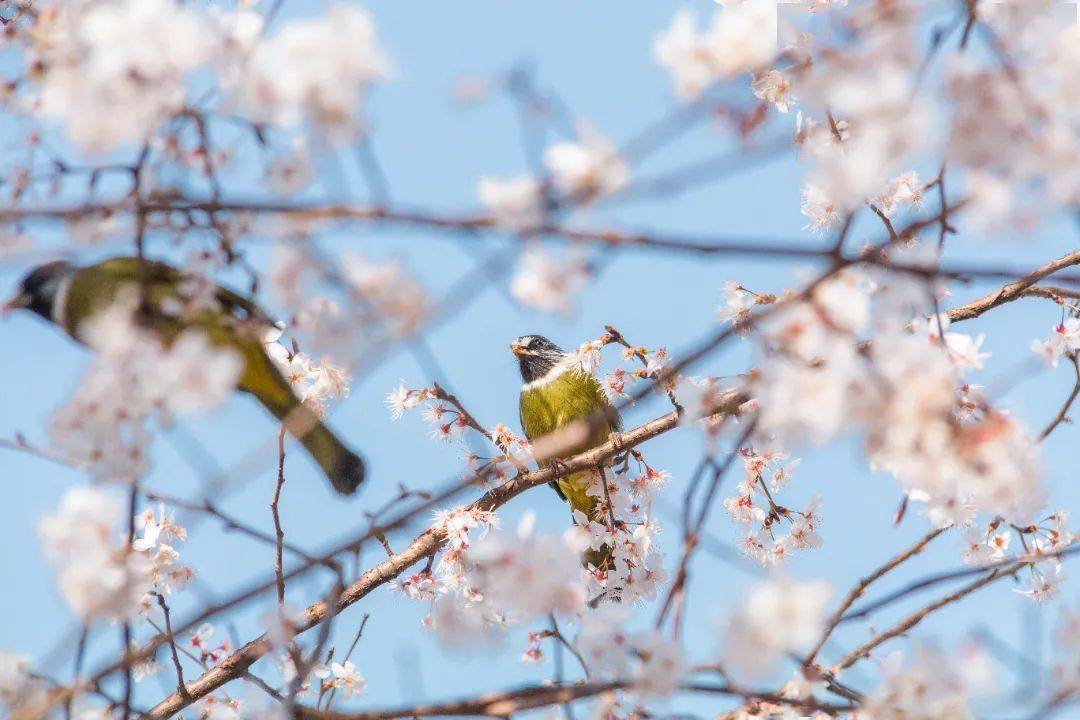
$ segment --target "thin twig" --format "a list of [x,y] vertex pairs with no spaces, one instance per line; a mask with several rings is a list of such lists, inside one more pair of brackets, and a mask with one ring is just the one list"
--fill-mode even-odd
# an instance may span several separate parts
[[1080,355],[1074,352],[1069,356],[1074,368],[1075,378],[1074,385],[1066,400],[1054,418],[1040,433],[1037,438],[1038,442],[1042,442],[1062,423],[1066,420],[1067,414],[1080,392]]
[[813,648],[808,654],[803,664],[807,666],[811,665],[818,654],[847,611],[865,592],[869,586],[900,565],[921,552],[932,541],[944,532],[946,528],[940,528],[929,532],[908,548],[893,557],[874,571],[861,579],[850,591],[827,622],[820,638]]
[[278,435],[278,466],[275,490],[270,504],[275,530],[275,552],[274,571],[276,579],[278,604],[283,607],[285,600],[285,580],[283,572],[283,556],[284,534],[280,520],[279,505],[282,490],[285,480],[284,468],[285,458],[285,426],[281,425]]
[[163,613],[166,633],[168,634],[168,642],[177,677],[177,691],[183,696],[187,697],[188,693],[184,679],[182,666],[175,641],[172,628],[170,608],[166,602],[164,596],[159,593],[152,593],[156,598],[157,602]]
[[1010,576],[1027,563],[1020,561],[1002,568],[996,569],[951,594],[931,603],[905,618],[891,628],[878,634],[847,654],[836,667],[837,671],[847,669],[863,658],[868,656],[873,649],[886,642],[905,633],[932,613],[1002,578]]

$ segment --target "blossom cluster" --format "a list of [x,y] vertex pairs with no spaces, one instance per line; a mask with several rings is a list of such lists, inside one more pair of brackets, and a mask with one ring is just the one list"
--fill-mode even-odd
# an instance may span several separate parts
[[[1059,553],[1073,543],[1075,535],[1068,527],[1069,514],[1064,510],[1059,509],[1037,522],[1022,526],[1007,522],[999,517],[980,525],[973,523],[968,527],[964,542],[963,558],[966,563],[978,566],[1002,562],[1020,556],[1032,556],[1037,560],[1023,570],[1027,587],[1015,590],[1037,602],[1042,602],[1057,595],[1060,581],[1064,578],[1063,565]],[[1019,547],[1011,544],[1014,535],[1018,538]]]
[[775,5],[763,0],[748,0],[744,2],[725,3],[725,7],[715,12],[708,28],[703,32],[698,31],[694,15],[689,10],[681,10],[675,14],[669,28],[657,35],[653,45],[653,52],[657,62],[669,72],[678,97],[685,100],[694,99],[710,86],[743,73],[760,69],[771,61],[777,53],[776,41],[777,13]]
[[552,211],[561,206],[579,205],[616,194],[628,184],[631,176],[629,165],[612,142],[584,123],[575,128],[576,137],[549,145],[542,156],[546,176],[541,178],[525,175],[509,178],[482,177],[477,184],[477,195],[495,223],[512,230],[527,232],[539,229]]
[[85,322],[80,334],[95,354],[74,395],[52,415],[51,429],[54,446],[68,459],[85,467],[95,480],[130,483],[144,474],[149,466],[146,451],[149,441],[147,422],[153,415],[165,426],[175,413],[191,413],[213,407],[235,388],[242,368],[242,359],[231,349],[215,346],[200,329],[186,329],[168,345],[135,321],[137,298],[121,298],[108,309]]
[[[419,328],[429,309],[427,297],[419,285],[397,261],[380,262],[350,251],[334,259],[333,266],[301,243],[290,242],[277,244],[269,278],[283,301],[294,313],[289,325],[322,365],[345,366],[388,343],[411,334]],[[336,292],[330,295],[322,293],[328,287]]]
[[208,91],[207,84],[222,91],[224,105],[255,123],[274,123],[288,128],[305,124],[329,142],[352,138],[360,126],[360,104],[369,85],[387,78],[390,63],[376,37],[371,16],[354,5],[332,4],[320,18],[290,20],[275,33],[264,32],[262,15],[244,5],[232,10],[206,9],[165,0],[79,0],[75,2],[40,3],[41,7],[12,21],[10,35],[22,48],[25,66],[36,69],[5,101],[60,122],[73,142],[87,152],[106,152],[121,145],[147,142],[165,120],[185,114]]
[[[656,379],[662,372],[669,361],[669,355],[667,349],[663,347],[653,350],[643,347],[630,347],[623,350],[622,359],[625,363],[633,363],[635,359],[640,361],[642,366],[631,369],[618,367],[606,374],[600,379],[601,385],[612,400],[619,398],[630,398],[626,390],[640,380],[645,379]],[[580,355],[590,345],[586,344],[578,351]]]
[[34,676],[28,658],[8,651],[0,650],[0,705],[13,712],[21,706],[33,706],[42,699],[47,691],[47,687],[44,681]]
[[908,659],[897,653],[890,654],[883,663],[884,682],[866,700],[866,714],[873,718],[935,718],[939,717],[974,718],[970,705],[972,692],[988,690],[993,682],[992,671],[985,657],[974,655],[958,662],[941,651],[927,646],[918,646]]
[[682,648],[676,640],[664,636],[656,630],[634,632],[624,629],[630,614],[624,606],[606,605],[582,617],[576,643],[594,675],[628,681],[638,695],[645,698],[666,696],[675,691],[689,670]]
[[267,332],[263,337],[264,345],[269,356],[290,385],[295,395],[310,409],[322,414],[331,400],[349,396],[349,375],[345,370],[335,366],[330,360],[325,359],[317,363],[300,350],[288,347],[280,341],[283,329],[276,327]]
[[157,607],[149,594],[166,595],[185,587],[192,571],[179,563],[179,555],[173,545],[186,539],[186,530],[174,523],[163,507],[156,516],[151,508],[134,518],[139,534],[130,544],[119,532],[124,504],[111,490],[94,486],[81,486],[70,489],[62,499],[57,514],[45,517],[40,524],[41,539],[47,553],[57,565],[61,593],[71,608],[86,621],[97,618],[123,620]]
[[[761,342],[767,353],[752,378],[763,435],[785,448],[806,440],[822,443],[849,429],[862,428],[872,466],[892,473],[912,498],[927,502],[927,515],[938,525],[967,522],[977,511],[1024,521],[1042,502],[1034,443],[1011,416],[992,407],[975,386],[963,380],[966,372],[980,368],[988,354],[981,351],[981,339],[950,331],[945,317],[911,317],[937,291],[917,279],[899,275],[847,269],[817,286],[808,300],[788,303],[765,322]],[[918,252],[918,246],[901,252]]]
[[[737,486],[735,495],[724,500],[723,504],[726,511],[745,531],[738,545],[748,557],[764,565],[780,564],[794,551],[819,548],[822,543],[817,531],[821,521],[819,510],[820,496],[815,494],[807,507],[801,511],[792,509],[778,503],[776,499],[799,463],[798,459],[792,460],[782,453],[767,451],[759,453],[751,448],[743,448],[738,451],[743,460],[745,475]],[[779,531],[786,524],[788,531],[785,535]]]
[[525,622],[554,613],[570,614],[582,607],[587,598],[582,582],[579,557],[580,545],[572,534],[562,539],[534,531],[532,515],[526,515],[513,534],[499,529],[484,533],[474,542],[461,535],[462,525],[450,514],[445,527],[456,535],[440,560],[433,590],[437,594],[429,621],[436,633],[448,643],[469,643],[489,636],[494,628]]
[[764,675],[774,670],[777,663],[790,653],[805,652],[823,635],[829,587],[824,581],[800,582],[780,577],[762,583],[750,589],[740,604],[726,616],[721,626],[722,657],[726,666],[745,676]]

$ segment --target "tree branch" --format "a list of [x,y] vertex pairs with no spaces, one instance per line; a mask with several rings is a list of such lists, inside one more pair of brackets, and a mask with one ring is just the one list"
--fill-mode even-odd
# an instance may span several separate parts
[[[522,474],[489,491],[468,507],[477,510],[494,510],[528,489],[579,471],[592,468],[610,459],[627,447],[633,447],[673,429],[679,425],[680,417],[677,412],[671,412],[622,434],[619,448],[611,441],[565,460],[557,467]],[[414,564],[436,552],[446,539],[444,530],[436,525],[415,538],[406,549],[371,568],[340,594],[334,607],[323,601],[308,607],[296,622],[296,634],[302,633],[323,622],[331,612],[339,612],[360,600],[376,588],[394,579]],[[148,713],[152,720],[167,718],[227,683],[241,676],[257,660],[269,652],[272,646],[269,638],[264,634],[240,648],[213,668],[187,685],[188,698],[177,692],[162,701]],[[715,406],[710,414],[734,414],[749,398],[741,392],[730,392]],[[538,446],[560,442],[561,431],[539,441]],[[571,444],[563,441],[563,447]]]

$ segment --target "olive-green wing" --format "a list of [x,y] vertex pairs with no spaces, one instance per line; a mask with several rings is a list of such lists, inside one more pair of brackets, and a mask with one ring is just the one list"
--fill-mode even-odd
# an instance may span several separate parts
[[[151,260],[141,260],[136,257],[120,257],[106,260],[83,271],[94,271],[114,284],[145,284],[162,297],[179,297],[182,283],[193,276],[164,263]],[[250,299],[221,286],[215,286],[214,291],[215,297],[229,315],[238,319],[253,319],[272,324],[270,317]]]

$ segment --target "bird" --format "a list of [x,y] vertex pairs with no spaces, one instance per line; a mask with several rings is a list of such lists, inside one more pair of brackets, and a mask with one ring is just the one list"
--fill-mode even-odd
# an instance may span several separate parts
[[185,298],[184,283],[192,281],[193,277],[165,263],[136,257],[114,257],[82,268],[61,259],[34,267],[20,282],[12,298],[3,307],[3,314],[22,308],[56,325],[79,343],[86,344],[85,332],[90,320],[109,308],[119,297],[133,293],[142,300],[134,318],[166,344],[191,327],[202,330],[213,345],[234,350],[244,362],[237,388],[255,398],[295,437],[318,464],[338,494],[349,495],[365,480],[365,462],[328,429],[316,414],[299,400],[267,352],[261,338],[273,322],[252,300],[215,284],[210,291],[217,303],[177,314],[174,307]]
[[[510,350],[517,358],[523,383],[520,394],[519,409],[521,426],[527,438],[532,441],[579,421],[585,423],[588,431],[583,439],[560,453],[565,458],[605,443],[621,429],[621,419],[617,410],[612,406],[599,382],[572,356],[543,335],[521,336],[510,344]],[[596,520],[598,498],[588,493],[595,472],[587,469],[553,481],[551,485],[572,510],[582,513],[587,519]],[[600,570],[608,561],[611,552],[602,550],[587,554],[586,560]],[[557,465],[559,458],[538,457],[538,463],[548,466]]]

